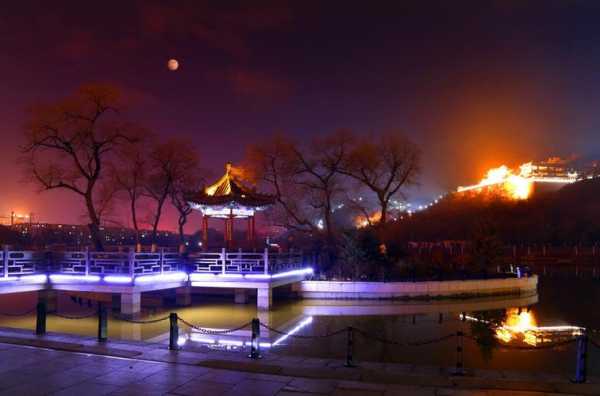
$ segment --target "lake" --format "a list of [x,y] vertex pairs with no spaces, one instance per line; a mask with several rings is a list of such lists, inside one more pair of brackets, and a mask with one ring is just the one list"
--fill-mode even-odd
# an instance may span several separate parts
[[[255,304],[237,305],[229,298],[195,295],[192,307],[178,308],[163,304],[156,295],[144,299],[144,319],[160,318],[173,311],[186,321],[204,328],[219,330],[237,327],[257,316],[273,330],[261,329],[263,352],[312,357],[344,358],[346,349],[346,332],[329,337],[303,338],[289,337],[280,333],[291,333],[302,336],[323,336],[351,326],[363,331],[368,337],[355,333],[354,360],[358,363],[368,361],[443,366],[455,366],[457,337],[419,346],[403,346],[379,342],[383,339],[405,344],[434,340],[461,331],[478,336],[478,342],[470,338],[464,338],[464,363],[466,368],[487,368],[541,371],[563,374],[566,378],[573,375],[575,364],[575,343],[549,349],[539,348],[572,337],[572,332],[532,337],[530,332],[519,333],[520,326],[581,326],[591,329],[600,329],[600,314],[597,306],[600,296],[598,281],[593,279],[564,279],[541,277],[538,296],[509,296],[463,300],[442,300],[427,302],[288,300],[275,299],[274,309],[267,313],[257,313]],[[243,353],[250,336],[249,328],[229,334],[205,334],[182,325],[180,332],[183,349],[224,349]],[[168,321],[148,324],[134,324],[111,318],[109,322],[109,338],[163,342],[168,341]],[[97,330],[97,318],[67,319],[49,315],[47,331],[94,336]],[[0,313],[22,313],[36,304],[36,293],[0,297]],[[80,301],[61,293],[58,300],[58,310],[61,314],[82,316],[95,310],[95,302]],[[35,314],[22,317],[0,316],[0,326],[35,329]],[[590,375],[600,375],[600,351],[590,345],[589,361]],[[511,334],[500,334],[484,324],[489,320],[505,325]],[[499,348],[498,345],[532,349],[523,350]],[[463,321],[460,314],[464,312],[471,319]],[[504,338],[506,342],[497,340],[496,336]]]

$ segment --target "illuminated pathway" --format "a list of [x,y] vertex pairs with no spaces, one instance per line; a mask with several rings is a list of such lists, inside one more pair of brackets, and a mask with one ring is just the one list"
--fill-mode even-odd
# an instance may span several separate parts
[[[323,395],[362,395],[366,396],[419,395],[485,395],[489,396],[512,395],[572,394],[597,395],[600,389],[597,383],[571,384],[563,378],[543,375],[478,370],[477,374],[463,377],[451,377],[444,368],[424,367],[396,364],[367,364],[354,368],[343,368],[343,362],[332,360],[266,355],[263,360],[253,361],[239,354],[213,351],[206,353],[168,351],[163,344],[149,344],[114,342],[99,345],[88,338],[52,335],[37,338],[20,331],[0,330],[0,394],[15,395],[164,395],[276,395],[280,396]],[[28,342],[44,349],[20,345]]]

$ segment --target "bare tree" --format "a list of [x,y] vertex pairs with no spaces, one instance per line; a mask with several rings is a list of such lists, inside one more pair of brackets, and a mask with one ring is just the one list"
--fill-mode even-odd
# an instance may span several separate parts
[[298,185],[294,184],[293,177],[296,173],[295,166],[293,142],[282,136],[276,136],[268,141],[250,146],[246,158],[245,166],[247,178],[257,183],[265,184],[275,195],[278,204],[275,215],[271,217],[279,225],[289,229],[304,232],[319,232],[318,224],[302,204],[302,196]]
[[140,222],[138,218],[138,206],[140,201],[144,196],[149,170],[149,156],[150,148],[154,137],[150,132],[146,131],[139,136],[143,136],[137,144],[133,145],[123,145],[117,152],[117,160],[111,164],[111,177],[113,181],[117,192],[124,193],[129,206],[132,225],[135,231],[136,246],[140,245]]
[[314,139],[309,145],[303,146],[296,145],[292,147],[292,161],[294,174],[293,181],[304,188],[308,200],[308,204],[320,214],[328,241],[331,246],[335,246],[335,227],[332,216],[335,202],[345,191],[343,182],[340,177],[340,169],[346,159],[351,137],[346,131],[340,130],[330,135]]
[[188,141],[176,138],[172,138],[164,142],[156,144],[149,155],[149,165],[151,170],[148,176],[145,188],[148,195],[155,203],[155,208],[151,215],[151,223],[152,231],[151,240],[152,244],[156,244],[157,240],[157,232],[159,224],[163,211],[165,202],[173,194],[176,183],[180,180],[185,179],[188,169],[196,166],[198,162],[197,155],[193,148],[192,144]]
[[314,139],[306,144],[300,144],[281,137],[276,137],[268,142],[255,145],[250,150],[248,156],[248,167],[256,173],[258,180],[269,186],[276,197],[278,204],[274,211],[274,219],[278,225],[294,230],[324,236],[330,263],[334,262],[336,255],[336,232],[332,214],[335,202],[343,195],[344,185],[338,170],[344,160],[349,143],[347,133],[337,132],[331,135]]
[[86,208],[90,232],[96,249],[102,250],[103,245],[99,230],[102,215],[105,214],[110,205],[114,191],[102,185],[106,166],[119,145],[136,142],[136,138],[131,124],[124,122],[119,115],[123,105],[120,99],[120,91],[115,87],[107,85],[86,85],[70,96],[57,102],[37,105],[32,108],[25,130],[26,143],[22,150],[28,174],[43,190],[61,189],[69,191],[81,197]]
[[339,169],[340,172],[354,179],[372,191],[376,197],[381,210],[380,224],[386,224],[390,201],[395,196],[402,193],[401,189],[416,183],[416,178],[420,171],[420,151],[416,145],[406,138],[397,134],[385,134],[376,139],[370,138],[356,139],[352,149]]
[[189,205],[187,199],[190,193],[198,189],[205,181],[202,175],[202,171],[199,166],[198,156],[193,155],[189,155],[189,162],[186,168],[175,177],[170,195],[172,204],[178,212],[178,229],[181,246],[185,245],[185,239],[184,228],[188,220],[188,216],[192,213],[192,209]]

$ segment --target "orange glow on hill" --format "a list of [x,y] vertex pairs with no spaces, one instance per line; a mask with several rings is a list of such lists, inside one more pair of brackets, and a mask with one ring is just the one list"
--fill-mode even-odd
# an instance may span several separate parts
[[546,166],[533,164],[532,161],[519,166],[518,172],[511,169],[508,166],[504,165],[488,170],[485,177],[478,183],[474,185],[458,187],[457,192],[465,192],[469,191],[480,192],[491,189],[496,190],[502,195],[515,200],[521,200],[529,198],[533,191],[533,187],[534,183],[554,183],[565,184],[577,181],[578,173],[562,173],[557,175],[549,173],[549,168]]

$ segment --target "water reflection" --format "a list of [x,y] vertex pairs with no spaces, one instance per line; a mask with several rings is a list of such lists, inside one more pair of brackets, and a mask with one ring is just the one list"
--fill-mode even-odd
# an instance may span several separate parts
[[532,346],[536,346],[560,342],[568,340],[583,334],[585,328],[577,326],[564,325],[552,326],[538,326],[535,315],[529,308],[525,309],[520,307],[507,309],[503,312],[490,312],[480,313],[473,315],[465,315],[465,319],[473,322],[472,326],[473,334],[478,333],[485,334],[486,337],[493,336],[505,344],[509,344],[515,342]]
[[[352,326],[385,339],[402,341],[406,343],[435,338],[461,331],[474,337],[465,340],[465,363],[467,367],[571,372],[575,349],[569,345],[556,350],[517,351],[501,348],[505,345],[540,345],[566,335],[573,336],[575,327],[568,327],[570,307],[564,308],[562,298],[546,292],[545,299],[538,302],[538,296],[501,297],[461,300],[448,300],[415,302],[306,300],[300,301],[277,300],[273,310],[269,312],[257,312],[255,304],[233,304],[233,299],[196,296],[192,307],[181,308],[166,304],[160,296],[150,295],[142,301],[145,308],[144,319],[160,318],[171,312],[177,312],[180,317],[209,331],[201,332],[182,325],[179,329],[184,350],[202,349],[241,350],[246,348],[251,338],[250,327],[227,334],[210,334],[210,330],[220,331],[236,327],[257,317],[272,330],[261,328],[261,346],[264,352],[320,358],[345,358],[345,332],[333,337],[310,339],[292,337],[287,334],[303,336],[322,335]],[[456,354],[456,343],[454,338],[435,344],[416,347],[384,344],[358,336],[355,341],[355,360],[362,361],[391,362],[424,365],[454,366]],[[124,322],[110,318],[109,323],[109,338],[152,341],[164,343],[168,342],[168,322],[143,325]],[[96,317],[79,320],[65,320],[50,314],[48,321],[48,331],[94,336],[97,329]],[[0,312],[24,311],[35,304],[36,294],[22,295],[8,300],[0,296]],[[59,313],[82,314],[95,307],[96,301],[89,309],[87,301],[81,302],[60,294],[58,304]],[[0,326],[33,329],[35,325],[35,315],[27,317],[0,317]],[[476,320],[461,320],[462,312]],[[589,359],[598,359],[592,351]]]

